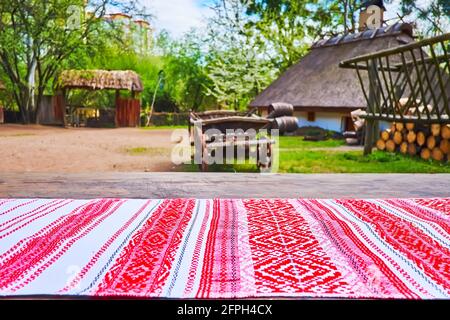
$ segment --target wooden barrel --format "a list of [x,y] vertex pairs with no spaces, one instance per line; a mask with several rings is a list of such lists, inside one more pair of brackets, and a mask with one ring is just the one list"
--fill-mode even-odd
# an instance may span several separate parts
[[293,132],[297,130],[298,128],[298,119],[295,117],[291,117],[285,116],[283,117],[279,117],[275,119],[274,120],[273,124],[272,129],[277,129],[282,133],[289,132]]
[[294,114],[294,109],[293,105],[286,103],[274,103],[269,106],[268,112],[269,114],[267,118],[273,119],[276,118],[286,116],[293,116]]

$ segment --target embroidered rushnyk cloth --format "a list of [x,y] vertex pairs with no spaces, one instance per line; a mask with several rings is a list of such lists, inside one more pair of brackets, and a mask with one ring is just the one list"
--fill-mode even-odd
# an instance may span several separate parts
[[259,199],[239,200],[204,200],[188,199],[154,200],[104,199],[88,200],[50,199],[0,199],[0,296],[27,295],[126,296],[139,297],[188,298],[306,297],[319,298],[450,298],[450,199],[434,199],[346,200]]

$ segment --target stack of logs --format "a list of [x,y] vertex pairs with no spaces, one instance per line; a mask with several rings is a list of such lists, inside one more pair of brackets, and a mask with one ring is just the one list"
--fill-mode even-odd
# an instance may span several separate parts
[[399,152],[403,154],[408,154],[412,156],[418,155],[425,160],[433,159],[437,161],[448,161],[450,158],[450,125],[446,124],[442,125],[438,124],[424,125],[417,125],[413,123],[393,123],[390,129],[385,130],[380,133],[380,138],[376,143],[378,150],[385,150],[389,152]]

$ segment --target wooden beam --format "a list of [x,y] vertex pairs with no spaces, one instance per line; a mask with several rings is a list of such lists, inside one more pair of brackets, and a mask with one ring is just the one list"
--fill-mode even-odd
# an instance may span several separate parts
[[156,173],[104,172],[71,174],[35,173],[2,173],[0,180],[0,198],[64,198],[77,199],[116,198],[156,199],[167,198],[272,198],[276,196],[282,198],[329,198],[360,197],[364,198],[385,197],[390,198],[395,197],[402,198],[415,197],[419,195],[426,197],[447,197],[450,189],[450,180],[447,174],[304,174],[283,174],[265,175],[249,173],[232,174],[228,173],[208,173],[204,174],[194,173],[172,172]]
[[366,120],[365,134],[364,149],[364,155],[367,155],[372,153],[373,145],[375,137],[374,126],[375,121],[371,119],[367,119],[369,120]]
[[[370,81],[367,113],[374,115],[379,112],[380,87],[379,86],[375,79],[378,75],[377,66],[377,60],[369,60],[367,65],[369,69],[369,79]],[[364,155],[372,154],[372,150],[377,138],[376,132],[378,127],[378,122],[373,119],[366,119],[366,130],[364,146]]]
[[66,95],[66,91],[64,88],[61,92],[61,106],[60,106],[62,113],[62,123],[63,127],[65,127],[67,126],[66,119],[66,103],[65,99]]
[[115,124],[116,127],[119,127],[118,114],[119,101],[120,95],[120,90],[116,90],[115,93]]

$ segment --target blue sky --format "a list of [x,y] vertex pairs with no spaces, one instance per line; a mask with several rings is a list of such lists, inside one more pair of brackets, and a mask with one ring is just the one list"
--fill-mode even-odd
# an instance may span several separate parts
[[208,14],[209,10],[206,5],[212,1],[210,0],[140,0],[140,2],[148,8],[155,16],[153,24],[157,32],[162,29],[166,29],[171,32],[174,36],[179,36],[188,31],[193,27],[200,27],[204,26],[204,16]]
[[[193,27],[201,27],[205,26],[205,21],[204,17],[209,15],[211,13],[207,6],[214,0],[140,0],[141,4],[148,8],[149,12],[153,13],[155,17],[153,24],[157,32],[166,29],[174,36],[178,37],[182,35]],[[394,0],[392,4],[386,4],[388,11],[385,16],[385,18],[396,18],[396,13],[399,12],[398,1],[400,0]],[[429,4],[430,0],[419,0],[418,3],[420,7],[425,7]]]

